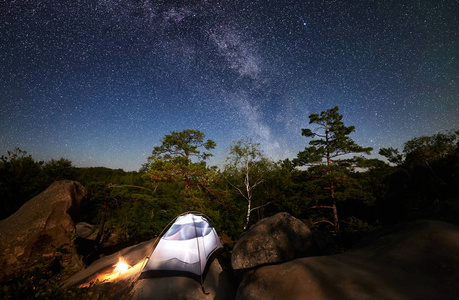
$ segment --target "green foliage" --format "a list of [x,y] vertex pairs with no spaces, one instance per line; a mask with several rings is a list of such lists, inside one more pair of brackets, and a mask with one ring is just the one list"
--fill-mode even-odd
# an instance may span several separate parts
[[381,148],[378,154],[382,155],[388,159],[388,161],[400,167],[408,167],[412,168],[419,165],[429,165],[429,163],[445,158],[453,154],[457,148],[457,143],[459,143],[459,131],[455,132],[453,131],[449,131],[445,133],[438,133],[431,136],[426,136],[416,137],[406,142],[405,143],[401,154],[398,149],[390,148]]
[[3,219],[16,211],[23,204],[28,200],[37,194],[37,190],[42,186],[41,177],[41,167],[44,162],[37,162],[33,160],[32,156],[26,154],[27,152],[17,148],[13,151],[7,151],[7,156],[0,156],[0,197],[1,201],[0,218]]
[[263,201],[265,197],[262,198],[257,202],[258,206],[255,206],[254,198],[254,190],[260,185],[266,182],[276,166],[275,164],[265,157],[264,157],[259,149],[259,144],[255,143],[249,139],[236,141],[228,150],[228,157],[225,165],[223,174],[227,179],[229,185],[235,189],[241,197],[245,199],[247,207],[245,218],[244,230],[246,229],[250,221],[250,216],[253,211],[270,204],[270,202]]
[[459,133],[451,132],[445,133],[438,133],[431,136],[423,136],[411,139],[404,144],[403,152],[405,155],[405,163],[411,167],[422,164],[426,164],[446,157],[447,156],[452,154],[456,149],[456,143],[455,143]]
[[[327,166],[334,164],[338,164],[338,160],[334,158],[353,153],[365,153],[370,155],[371,147],[364,148],[356,144],[349,136],[355,130],[355,126],[345,126],[342,120],[343,116],[338,111],[339,109],[336,105],[335,107],[322,112],[319,114],[311,114],[309,124],[315,124],[319,126],[314,132],[310,129],[302,129],[302,135],[309,138],[319,138],[314,139],[309,142],[310,147],[306,147],[304,151],[298,153],[295,163],[299,166],[314,164],[327,164]],[[341,160],[340,163],[347,161]],[[316,132],[320,129],[320,133]]]
[[379,154],[387,158],[388,161],[396,165],[401,165],[403,162],[403,156],[399,151],[398,149],[390,148],[381,148],[379,152]]
[[61,246],[57,251],[55,255],[45,262],[38,264],[27,270],[16,273],[10,281],[0,284],[0,299],[56,299],[86,299],[95,300],[110,299],[109,294],[99,290],[93,285],[88,287],[80,288],[73,286],[63,286],[64,282],[72,275],[71,270],[73,268],[63,269],[61,267],[66,265],[65,259],[66,255],[69,251],[68,246]]
[[46,182],[54,182],[59,180],[70,179],[74,179],[76,176],[75,168],[72,166],[72,162],[64,158],[60,158],[59,160],[52,159],[43,165],[43,171],[45,178]]
[[27,155],[27,152],[16,147],[13,151],[7,151],[7,155],[0,156],[0,219],[6,218],[17,210],[26,202],[41,192],[56,180],[69,179],[74,179],[75,175],[71,162],[66,159],[54,160],[44,163],[43,161],[35,161],[31,155]]
[[362,220],[354,216],[352,216],[347,218],[345,222],[346,224],[346,230],[352,232],[368,233],[378,229],[381,227],[377,221],[376,224],[371,224],[368,222]]
[[0,298],[5,300],[26,299],[78,299],[101,300],[110,299],[107,293],[101,292],[93,285],[87,287],[79,288],[74,286],[62,287],[62,281],[59,275],[55,275],[50,271],[49,271],[42,265],[36,265],[29,271],[15,275],[14,279],[9,282],[0,285]]
[[145,183],[143,179],[139,172],[131,171],[132,172],[127,172],[121,169],[112,169],[104,167],[91,167],[87,168],[76,168],[75,171],[76,176],[76,180],[83,184],[87,189],[89,185],[97,183],[123,185],[132,185],[141,186]]
[[[197,208],[204,205],[202,202],[202,191],[207,190],[209,181],[212,176],[211,170],[206,167],[205,160],[213,154],[205,152],[201,152],[202,147],[207,150],[214,149],[216,145],[214,141],[210,140],[204,141],[205,134],[197,130],[184,130],[180,132],[173,131],[162,139],[162,145],[154,147],[152,154],[148,159],[148,163],[143,168],[148,171],[144,175],[144,177],[154,183],[163,182],[180,181],[184,181],[185,210]],[[194,189],[198,188],[199,192]]]
[[[445,133],[438,133],[431,136],[423,136],[414,138],[406,142],[401,153],[398,149],[388,148],[381,149],[380,154],[386,157],[392,163],[396,165],[391,168],[391,172],[386,172],[387,191],[384,198],[378,201],[378,207],[380,214],[380,219],[386,222],[395,222],[403,220],[437,202],[457,197],[459,190],[459,174],[458,137],[459,132],[449,131]],[[397,160],[392,159],[395,153],[397,156]]]
[[[276,213],[285,211],[320,229],[330,229],[328,224],[336,224],[328,208],[310,209],[314,207],[335,207],[339,212],[342,238],[352,242],[382,225],[405,220],[416,215],[433,204],[456,197],[459,193],[459,166],[458,133],[452,131],[408,140],[402,149],[384,148],[379,151],[389,162],[359,157],[351,157],[352,153],[367,153],[371,149],[358,146],[348,136],[355,130],[354,126],[345,126],[336,107],[310,117],[310,123],[316,125],[317,129],[303,129],[302,135],[312,139],[294,161],[286,160],[275,163],[263,156],[257,143],[250,140],[240,140],[231,147],[225,167],[222,171],[206,165],[205,161],[215,144],[198,131],[173,132],[163,138],[161,146],[155,147],[143,171],[131,172],[100,167],[90,168],[74,168],[69,160],[62,159],[45,162],[36,161],[24,151],[17,149],[0,158],[0,196],[3,216],[7,216],[25,202],[48,187],[54,180],[69,179],[80,181],[88,191],[88,196],[83,203],[78,221],[84,221],[100,226],[105,224],[102,239],[114,232],[128,245],[156,237],[173,218],[185,210],[199,210],[209,217],[219,234],[227,240],[237,239],[243,227]],[[40,283],[21,278],[3,287],[1,296],[14,298],[19,289],[30,292],[30,297],[52,298],[46,288],[37,294],[38,290],[20,285],[35,286]],[[44,266],[37,266],[51,285],[53,275],[43,271]],[[69,291],[68,299],[77,298],[81,290]],[[248,207],[251,211],[249,224],[247,220]],[[247,200],[250,195],[250,208]]]

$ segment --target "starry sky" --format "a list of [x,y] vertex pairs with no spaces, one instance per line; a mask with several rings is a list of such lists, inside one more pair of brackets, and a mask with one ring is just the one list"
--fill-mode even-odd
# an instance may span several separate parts
[[411,138],[459,128],[459,2],[455,0],[379,0],[323,0],[319,1],[269,0],[252,1],[248,0],[7,0],[0,3],[0,154],[18,147],[39,160],[67,158],[77,167],[101,166],[137,171],[166,133],[188,129],[200,130],[217,143],[210,165],[218,165],[224,161],[225,151],[235,140],[250,138],[259,143],[266,156],[275,160],[293,157],[307,145],[308,140],[301,136],[301,128],[310,128],[308,116],[338,105],[345,124],[357,126],[351,137],[362,146],[374,148],[374,158],[381,147],[400,147]]

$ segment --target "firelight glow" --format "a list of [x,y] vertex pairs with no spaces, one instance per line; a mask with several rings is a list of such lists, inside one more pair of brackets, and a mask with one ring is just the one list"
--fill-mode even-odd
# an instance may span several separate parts
[[117,263],[113,265],[114,269],[108,273],[100,273],[96,274],[90,278],[87,282],[78,287],[87,287],[92,285],[90,284],[101,284],[109,282],[112,282],[120,280],[135,280],[140,273],[141,270],[145,263],[145,259],[140,260],[138,263],[131,267],[122,256],[120,256]]
[[113,272],[119,274],[123,273],[130,269],[131,268],[130,264],[129,266],[121,255],[120,257],[117,264],[113,265],[115,266],[115,268]]

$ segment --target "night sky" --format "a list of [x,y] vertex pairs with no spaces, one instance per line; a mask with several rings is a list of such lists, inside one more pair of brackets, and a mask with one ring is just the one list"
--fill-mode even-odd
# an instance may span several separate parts
[[275,160],[293,157],[307,145],[308,140],[301,136],[301,128],[310,128],[308,116],[338,105],[345,124],[357,126],[351,137],[362,146],[374,148],[374,158],[381,147],[400,147],[411,138],[459,128],[459,2],[455,0],[407,1],[325,1],[261,1],[81,0],[7,0],[0,3],[0,155],[18,147],[39,160],[67,158],[77,167],[98,166],[137,171],[166,133],[188,129],[199,129],[218,144],[209,163],[216,166],[224,160],[225,151],[235,139],[250,138],[259,143],[265,154]]

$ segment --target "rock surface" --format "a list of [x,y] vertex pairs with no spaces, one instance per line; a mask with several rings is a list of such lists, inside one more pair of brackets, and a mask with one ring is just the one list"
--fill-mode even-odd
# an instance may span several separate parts
[[368,241],[365,246],[342,254],[327,256],[302,258],[281,264],[261,267],[256,270],[246,273],[238,289],[237,299],[401,299],[459,299],[459,234],[459,227],[453,224],[436,221],[416,221],[394,227]]
[[279,213],[271,217],[267,218],[261,220],[251,227],[248,231],[241,235],[232,252],[232,266],[235,271],[244,270],[262,265],[289,261],[304,256],[310,249],[313,243],[310,230],[304,223],[287,213]]
[[151,254],[155,240],[151,240],[125,249],[117,253],[107,256],[96,261],[88,267],[77,273],[68,280],[67,285],[79,285],[97,280],[103,281],[107,275],[112,273],[114,266],[118,261],[120,256],[132,267],[129,271],[106,283],[102,283],[100,286],[101,291],[110,292],[112,300],[124,297],[128,299],[181,299],[185,300],[204,299],[212,299],[231,300],[235,299],[236,291],[237,287],[231,269],[226,268],[223,260],[214,259],[211,264],[204,281],[204,287],[207,295],[202,291],[200,283],[193,279],[183,276],[138,279],[145,262],[146,257]]
[[59,247],[68,246],[70,252],[66,258],[69,264],[76,264],[75,268],[83,267],[73,245],[72,236],[75,230],[75,225],[72,217],[76,216],[82,200],[86,195],[86,191],[80,183],[73,181],[59,181],[54,183],[44,191],[26,203],[14,214],[0,222],[0,282],[9,278],[20,269],[24,269],[39,263],[44,263],[55,255]]
[[75,225],[76,230],[75,231],[75,235],[78,237],[85,238],[83,239],[95,240],[97,237],[97,233],[98,233],[94,225],[84,222],[80,222]]
[[215,258],[211,264],[203,285],[206,293],[202,290],[200,283],[193,279],[186,277],[173,277],[147,278],[139,280],[135,285],[130,294],[132,299],[145,300],[154,299],[163,300],[172,299],[195,300],[208,300],[212,299],[221,300],[231,300],[235,299],[236,291],[237,287],[235,285],[231,270],[224,270],[219,260]]

